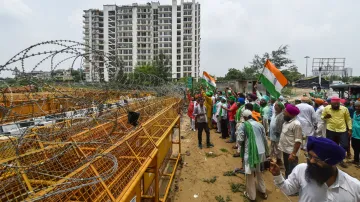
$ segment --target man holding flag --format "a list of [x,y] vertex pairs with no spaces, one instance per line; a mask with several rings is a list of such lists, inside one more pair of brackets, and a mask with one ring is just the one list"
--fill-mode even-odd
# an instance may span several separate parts
[[[208,109],[212,109],[213,102],[212,99],[213,93],[216,88],[216,86],[215,79],[208,74],[208,73],[204,71],[203,73],[202,82],[204,86],[205,86],[207,91],[206,93],[202,92],[202,95],[205,99],[205,105],[207,108]],[[212,119],[212,111],[210,110],[207,111],[207,116],[208,120],[213,120]],[[212,123],[213,122],[209,121],[208,124],[209,129],[212,129]]]

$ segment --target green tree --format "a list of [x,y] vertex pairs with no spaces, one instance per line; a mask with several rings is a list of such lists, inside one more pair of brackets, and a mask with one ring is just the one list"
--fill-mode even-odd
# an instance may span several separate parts
[[164,54],[160,53],[159,56],[155,57],[155,61],[154,59],[152,66],[153,65],[155,69],[155,75],[162,79],[166,82],[167,82],[171,80],[171,68],[169,64],[169,60]]
[[251,66],[249,66],[257,71],[259,71],[263,68],[266,61],[268,59],[279,69],[283,68],[284,67],[290,66],[294,63],[293,62],[291,59],[287,58],[287,56],[289,52],[289,46],[287,45],[283,46],[281,46],[276,50],[275,50],[270,53],[267,52],[262,55],[264,56],[255,55],[251,63]]
[[241,70],[233,68],[230,68],[224,78],[226,80],[241,80],[245,78],[244,74]]
[[71,74],[75,82],[78,82],[82,80],[85,80],[85,74],[84,74],[82,69],[80,69],[74,70],[74,68],[71,72]]
[[299,72],[298,71],[298,67],[294,65],[290,67],[281,71],[286,78],[290,81],[292,81],[290,82],[296,81],[304,77],[304,75]]

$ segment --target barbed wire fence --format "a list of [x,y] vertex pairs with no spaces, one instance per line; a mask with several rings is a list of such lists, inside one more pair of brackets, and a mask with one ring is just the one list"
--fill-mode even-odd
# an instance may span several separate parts
[[[0,66],[0,73],[10,72],[16,76],[18,80],[14,83],[8,83],[6,79],[1,81],[0,120],[1,129],[0,142],[0,201],[42,200],[53,201],[52,197],[67,193],[104,182],[128,166],[118,162],[117,156],[110,152],[104,152],[115,146],[120,141],[136,130],[176,100],[184,97],[184,86],[166,82],[155,75],[151,75],[138,72],[120,73],[118,60],[110,61],[113,57],[103,51],[95,50],[84,44],[69,40],[53,40],[35,44],[21,51]],[[104,68],[115,69],[115,80],[108,82],[58,82],[52,79],[35,78],[31,73],[43,68],[50,69],[51,73],[60,68],[80,69],[84,73],[84,60],[91,60],[92,56],[105,58]],[[134,140],[134,144],[146,144],[138,140]],[[95,71],[101,68],[94,66]],[[90,50],[84,53],[84,49]]]

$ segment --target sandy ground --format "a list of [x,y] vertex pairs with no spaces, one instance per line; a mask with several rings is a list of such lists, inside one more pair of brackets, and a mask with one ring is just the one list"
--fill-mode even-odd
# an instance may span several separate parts
[[[220,135],[211,130],[211,141],[214,143],[215,147],[210,149],[205,148],[201,150],[197,147],[197,132],[193,132],[189,130],[189,120],[186,115],[182,120],[181,132],[183,137],[182,141],[183,165],[177,172],[171,193],[169,201],[183,202],[194,201],[200,202],[217,201],[215,196],[222,196],[225,202],[227,198],[235,202],[248,201],[243,196],[242,192],[233,193],[230,184],[233,183],[245,184],[245,176],[240,174],[236,176],[223,176],[223,172],[234,170],[234,168],[241,166],[241,159],[232,157],[232,154],[236,151],[232,149],[233,144],[226,143],[223,139],[219,138]],[[298,197],[286,197],[281,191],[274,186],[272,174],[266,171],[263,174],[266,186],[268,197],[267,201],[298,201]],[[360,175],[359,169],[350,164],[348,169],[341,169],[359,179]],[[210,179],[216,176],[216,181],[212,183],[204,182],[204,179]],[[215,157],[207,157],[206,153],[212,152],[218,156]],[[300,162],[305,162],[303,152],[300,156]],[[257,197],[257,201],[265,201],[258,196]],[[203,145],[205,141],[205,132],[203,135]]]

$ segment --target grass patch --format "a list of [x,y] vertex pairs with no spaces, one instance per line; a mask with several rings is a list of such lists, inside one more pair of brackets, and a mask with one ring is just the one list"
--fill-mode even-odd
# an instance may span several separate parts
[[225,153],[228,153],[228,150],[224,148],[222,148],[219,150]]
[[223,176],[236,176],[236,173],[233,171],[227,171],[223,173]]
[[215,196],[216,201],[219,202],[228,202],[232,201],[230,197],[228,195],[225,200],[224,197],[220,195],[217,196]]
[[236,183],[232,183],[230,184],[232,192],[234,193],[241,192],[241,193],[245,191],[246,188],[244,184]]
[[208,183],[214,183],[216,181],[217,177],[215,176],[209,179],[204,179],[201,181]]
[[214,158],[219,156],[219,155],[212,152],[207,152],[209,153],[205,153],[205,154],[207,158]]

